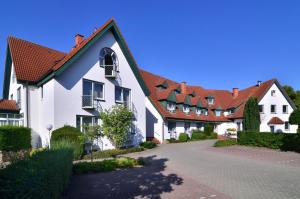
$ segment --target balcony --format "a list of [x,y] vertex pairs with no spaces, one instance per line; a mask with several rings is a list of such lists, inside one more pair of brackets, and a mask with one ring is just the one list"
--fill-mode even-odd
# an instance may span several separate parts
[[114,65],[105,65],[105,77],[111,78],[115,78],[116,76],[116,66]]
[[82,108],[89,109],[93,109],[94,107],[94,103],[93,96],[91,95],[83,95],[82,98]]

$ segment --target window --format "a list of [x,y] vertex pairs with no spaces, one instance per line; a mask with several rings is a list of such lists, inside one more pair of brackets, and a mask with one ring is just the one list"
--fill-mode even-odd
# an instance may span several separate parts
[[208,110],[207,109],[203,109],[202,112],[205,113],[203,114],[207,116],[208,114]]
[[190,123],[189,122],[185,122],[184,125],[184,131],[187,133],[190,129]]
[[208,104],[210,105],[214,104],[214,98],[207,98]]
[[120,103],[124,105],[125,107],[130,108],[130,90],[126,88],[115,86],[115,101],[118,103]]
[[190,111],[190,109],[188,105],[183,105],[183,112],[188,114]]
[[203,123],[196,123],[196,128],[198,129],[200,129],[205,126],[204,125]]
[[288,106],[287,105],[283,105],[282,108],[282,112],[284,113],[288,113]]
[[196,111],[195,111],[197,115],[201,115],[201,109],[197,108],[196,107]]
[[275,90],[271,90],[271,96],[275,97],[276,95],[276,91]]
[[284,122],[285,130],[289,130],[290,126],[289,122],[285,122],[285,124]]
[[241,131],[241,122],[237,122],[237,131]]
[[83,89],[82,94],[83,92],[82,101],[82,106],[85,107],[92,107],[93,105],[93,101],[96,100],[104,100],[104,84],[102,83],[97,82],[89,80],[83,79]]
[[176,107],[175,103],[171,102],[167,102],[167,110],[171,112],[174,112],[175,111]]
[[271,105],[270,107],[271,111],[270,109],[271,113],[276,113],[276,105]]
[[80,129],[83,132],[85,132],[88,127],[92,126],[99,125],[99,121],[100,121],[99,117],[93,116],[87,116],[77,115],[76,118],[76,127]]
[[221,116],[222,111],[220,110],[215,110],[215,115],[219,117],[220,116]]
[[260,113],[264,113],[264,105],[259,105],[259,111]]
[[20,86],[17,90],[17,104],[20,109],[21,106],[21,88]]
[[115,52],[111,49],[107,47],[105,47],[101,49],[99,58],[100,64],[100,66],[105,68],[105,75],[108,76],[114,76],[114,71],[118,71],[119,70],[118,67],[119,65],[117,56]]
[[13,100],[13,94],[11,94],[10,97],[11,100]]

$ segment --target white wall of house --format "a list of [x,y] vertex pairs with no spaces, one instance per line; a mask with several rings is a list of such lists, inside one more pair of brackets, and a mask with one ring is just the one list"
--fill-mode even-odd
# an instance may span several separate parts
[[233,122],[223,122],[221,123],[217,123],[215,126],[215,127],[214,131],[219,135],[224,135],[227,131],[228,128],[233,128],[237,129],[237,124]]
[[[260,105],[264,105],[264,111],[261,115],[261,120],[260,131],[263,132],[270,132],[270,125],[268,125],[268,123],[272,117],[277,117],[284,121],[284,122],[288,122],[290,114],[293,112],[293,109],[276,84],[274,83],[267,92],[264,97],[260,100],[258,104]],[[275,132],[282,131],[280,132],[291,133],[296,133],[297,131],[297,125],[290,125],[290,129],[286,129],[285,130],[284,125],[275,125]],[[288,105],[288,111],[287,113],[283,113],[282,108],[283,105]],[[276,113],[271,113],[271,105],[276,105]],[[275,96],[272,96],[270,92],[275,91]]]

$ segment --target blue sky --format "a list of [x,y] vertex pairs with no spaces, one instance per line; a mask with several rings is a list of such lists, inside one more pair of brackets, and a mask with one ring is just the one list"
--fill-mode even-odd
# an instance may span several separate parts
[[206,88],[227,89],[234,87],[244,88],[255,84],[256,80],[266,80],[276,77],[283,84],[288,84],[300,90],[300,1],[253,0],[245,1],[216,0],[182,1],[161,1],[157,0],[145,1],[138,0],[134,1],[88,1],[18,1],[11,0],[1,3],[0,12],[0,89],[2,90],[7,35],[11,35],[59,50],[68,52],[74,44],[74,34],[80,33],[86,36],[90,35],[96,27],[100,26],[111,17],[115,18],[139,66],[149,71],[177,81],[184,81],[192,85],[200,85]]

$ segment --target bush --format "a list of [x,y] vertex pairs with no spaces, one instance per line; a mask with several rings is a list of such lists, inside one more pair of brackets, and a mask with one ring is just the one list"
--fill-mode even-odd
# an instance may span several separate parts
[[[118,155],[126,154],[128,153],[139,152],[144,150],[144,148],[140,147],[131,147],[133,148],[121,149],[115,149],[100,151],[93,152],[93,158],[96,159],[108,158],[112,157],[116,157]],[[91,158],[89,154],[83,156],[83,159],[89,159]]]
[[30,152],[30,156],[36,155],[36,154],[47,150],[48,148],[45,147],[43,148],[32,149]]
[[169,143],[179,143],[182,142],[174,138],[169,138],[171,139],[167,139]]
[[207,136],[203,133],[205,132],[197,131],[193,131],[191,136],[191,140],[202,140],[207,139]]
[[64,127],[57,129],[52,132],[51,139],[51,147],[55,147],[55,148],[59,147],[60,148],[64,146],[65,145],[72,145],[72,148],[74,152],[74,158],[76,159],[80,159],[81,155],[82,156],[84,148],[84,136],[80,131],[79,129],[71,126],[64,126]]
[[209,139],[217,139],[218,138],[218,134],[213,132],[206,138]]
[[156,147],[157,145],[155,142],[151,141],[148,141],[140,143],[140,146],[147,149],[151,149]]
[[300,152],[300,135],[298,134],[288,134],[280,133],[260,132],[238,132],[238,144],[245,145],[261,147],[265,147],[275,149],[280,149],[286,151],[291,151]]
[[219,140],[213,145],[216,147],[223,147],[235,145],[237,144],[236,140]]
[[188,134],[184,133],[180,133],[179,136],[178,140],[181,142],[187,142],[189,138]]
[[294,110],[291,114],[289,118],[289,123],[291,124],[298,125],[298,129],[297,132],[300,133],[300,109],[295,109],[297,110]]
[[206,124],[204,127],[204,133],[208,136],[212,135],[210,134],[213,133],[214,128],[212,124]]
[[103,172],[112,171],[118,168],[131,168],[138,165],[143,165],[143,161],[131,158],[123,157],[119,158],[109,160],[105,160],[98,162],[82,162],[74,164],[73,168],[73,172],[76,174],[92,173],[97,172]]
[[49,150],[38,153],[29,158],[12,164],[8,166],[4,169],[0,170],[0,192],[1,198],[41,198],[45,199],[60,198],[63,190],[67,185],[69,181],[72,171],[73,152],[69,147],[64,149],[54,150]]
[[31,128],[12,126],[1,126],[0,129],[0,150],[9,151],[17,151],[23,149],[27,149],[31,148]]

